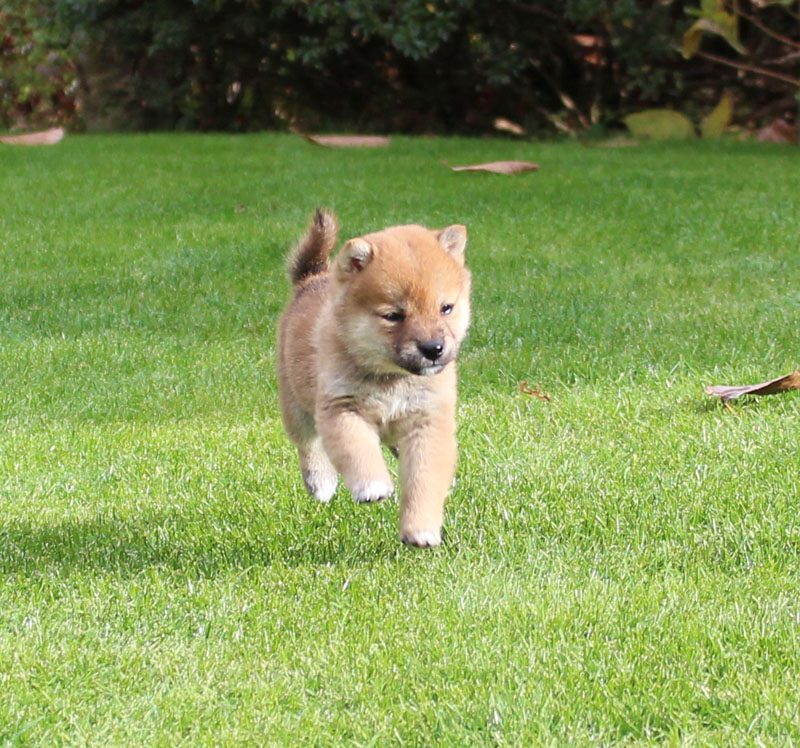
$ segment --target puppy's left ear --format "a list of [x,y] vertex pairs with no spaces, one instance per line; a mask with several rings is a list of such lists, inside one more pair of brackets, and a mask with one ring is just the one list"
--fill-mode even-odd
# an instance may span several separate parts
[[465,259],[464,255],[467,239],[467,230],[465,226],[457,224],[449,226],[438,233],[437,238],[442,247],[457,260],[460,264],[464,265]]

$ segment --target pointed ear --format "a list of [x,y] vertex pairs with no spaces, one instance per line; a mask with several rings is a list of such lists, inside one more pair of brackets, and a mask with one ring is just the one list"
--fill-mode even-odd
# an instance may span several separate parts
[[442,247],[457,260],[460,264],[464,264],[464,255],[467,239],[467,230],[465,226],[457,224],[449,226],[438,233],[437,238]]
[[372,259],[374,254],[372,246],[366,241],[360,238],[356,238],[347,242],[341,250],[337,259],[339,272],[342,275],[351,275],[362,271],[369,263]]

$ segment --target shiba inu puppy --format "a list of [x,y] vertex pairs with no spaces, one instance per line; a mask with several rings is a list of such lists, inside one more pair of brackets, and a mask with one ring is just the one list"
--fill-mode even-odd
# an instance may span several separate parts
[[375,502],[390,496],[395,489],[382,455],[381,442],[389,445],[398,457],[401,489],[400,538],[407,544],[426,547],[440,544],[445,501],[453,480],[456,461],[456,355],[470,323],[470,275],[465,266],[466,227],[455,224],[437,232],[418,225],[397,226],[349,240],[332,261],[328,259],[337,242],[338,226],[333,214],[318,209],[304,237],[288,256],[288,272],[295,292],[280,321],[278,371],[282,416],[288,433],[298,449],[303,478],[308,491],[320,501],[328,502],[336,490],[339,474],[357,502]]

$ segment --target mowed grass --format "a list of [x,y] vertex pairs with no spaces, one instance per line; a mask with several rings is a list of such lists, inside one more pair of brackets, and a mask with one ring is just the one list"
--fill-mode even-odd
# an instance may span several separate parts
[[[0,745],[178,746],[787,745],[800,743],[800,393],[736,402],[733,414],[702,392],[705,385],[756,383],[793,370],[800,360],[800,153],[795,149],[752,144],[647,145],[625,149],[453,139],[395,139],[387,150],[333,150],[282,135],[227,136],[75,136],[50,149],[0,149]],[[279,425],[275,372],[275,322],[288,293],[282,258],[318,204],[336,209],[345,238],[396,223],[467,224],[474,283],[474,324],[460,363],[460,474],[446,513],[446,542],[433,552],[407,549],[397,541],[396,502],[357,507],[344,489],[325,507],[304,494],[294,451]],[[450,173],[438,160],[461,164],[503,159],[537,160],[540,172],[513,177]],[[523,379],[551,395],[550,403],[519,392]]]

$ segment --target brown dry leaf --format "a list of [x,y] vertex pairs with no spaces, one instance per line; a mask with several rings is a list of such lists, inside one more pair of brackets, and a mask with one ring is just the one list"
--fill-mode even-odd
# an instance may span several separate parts
[[390,137],[380,136],[346,135],[323,135],[317,136],[313,135],[301,134],[305,139],[315,144],[330,147],[384,147],[389,145],[390,141]]
[[493,125],[495,129],[511,133],[518,136],[524,136],[525,132],[524,128],[518,124],[505,118],[499,117],[494,120]]
[[59,127],[36,132],[18,135],[12,135],[0,136],[0,142],[11,145],[53,145],[61,141],[65,134],[64,129]]
[[543,401],[550,402],[552,397],[547,393],[543,392],[538,388],[532,388],[529,386],[527,381],[521,381],[520,384],[520,391],[525,394],[532,395]]
[[794,126],[782,118],[778,118],[758,132],[757,139],[760,142],[783,143],[792,143],[796,144],[798,140],[797,132]]
[[524,161],[497,161],[474,165],[460,166],[452,166],[444,161],[440,162],[455,172],[470,171],[484,171],[493,173],[510,175],[525,172],[538,170],[538,164]]
[[586,34],[573,34],[571,38],[578,45],[585,48],[601,47],[605,47],[605,39],[598,36]]
[[791,373],[769,381],[753,385],[735,386],[707,386],[705,390],[707,394],[720,397],[723,403],[747,394],[758,395],[765,395],[776,394],[800,389],[800,369]]

